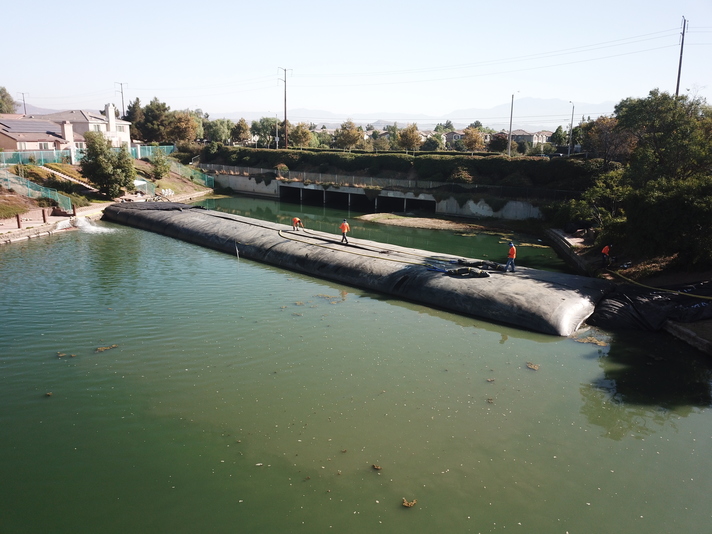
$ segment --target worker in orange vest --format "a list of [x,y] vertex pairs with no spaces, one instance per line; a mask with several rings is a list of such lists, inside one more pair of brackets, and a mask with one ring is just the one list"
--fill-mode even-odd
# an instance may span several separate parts
[[505,265],[504,271],[506,272],[511,265],[511,271],[515,273],[515,271],[516,248],[513,242],[509,242],[509,248],[508,257],[507,261]]
[[296,217],[295,216],[292,220],[292,224],[293,228],[294,231],[298,231],[299,227],[303,228],[304,230],[304,226],[300,218]]
[[342,238],[341,243],[349,244],[346,235],[350,230],[350,226],[346,219],[345,218],[339,228],[342,232]]
[[602,250],[601,252],[602,256],[602,262],[601,267],[606,269],[609,265],[610,261],[610,253],[612,246],[613,245],[605,245]]

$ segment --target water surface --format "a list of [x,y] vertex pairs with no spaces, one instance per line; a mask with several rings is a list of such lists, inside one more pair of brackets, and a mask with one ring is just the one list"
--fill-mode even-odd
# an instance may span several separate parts
[[[665,335],[584,331],[576,341],[517,330],[435,310],[248,261],[139,230],[101,223],[92,227],[0,248],[0,532],[403,532],[500,532],[550,533],[707,531],[710,521],[709,496],[712,490],[712,367],[709,360]],[[409,246],[425,247],[408,231]],[[412,509],[401,506],[402,498],[418,501]],[[401,229],[387,228],[387,234],[396,241]]]

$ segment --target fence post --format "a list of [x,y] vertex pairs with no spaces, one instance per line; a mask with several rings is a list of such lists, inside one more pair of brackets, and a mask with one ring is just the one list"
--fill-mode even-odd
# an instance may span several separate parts
[[18,229],[22,229],[22,223],[20,214],[16,214],[17,227]]

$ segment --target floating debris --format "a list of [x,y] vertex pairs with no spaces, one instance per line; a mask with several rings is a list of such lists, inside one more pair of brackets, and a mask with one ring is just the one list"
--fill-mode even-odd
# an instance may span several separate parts
[[485,380],[489,383],[492,383],[496,380],[493,378],[489,378]]
[[303,306],[304,304],[304,302],[300,301],[296,301],[294,304],[298,306]]
[[409,501],[405,498],[403,498],[403,500],[402,505],[409,508],[414,507],[417,502],[417,499],[415,499],[411,501]]
[[579,338],[574,338],[574,340],[580,343],[594,344],[600,346],[604,347],[609,345],[604,341],[600,340],[592,336],[587,336],[589,337]]
[[50,392],[46,392],[45,395],[47,397],[49,397],[53,395],[53,392],[49,391]]
[[526,362],[526,367],[530,369],[535,371],[539,370],[540,366],[531,362]]
[[342,453],[346,453],[347,451],[347,449],[342,449],[341,451]]
[[57,357],[60,358],[65,357],[66,355],[66,353],[61,352],[57,352]]
[[94,351],[97,353],[103,352],[118,347],[118,344],[114,344],[112,345],[103,347],[99,347]]
[[487,403],[492,404],[494,403],[494,399],[492,398],[487,398]]
[[383,468],[380,465],[374,464],[373,463],[372,468],[375,470],[380,470]]

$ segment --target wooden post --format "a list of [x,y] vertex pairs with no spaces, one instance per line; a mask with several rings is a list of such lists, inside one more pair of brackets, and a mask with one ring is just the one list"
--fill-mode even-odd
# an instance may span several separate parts
[[17,227],[18,229],[22,229],[22,224],[21,215],[19,214],[16,215]]
[[44,207],[42,210],[42,214],[43,222],[44,223],[46,224],[48,221],[47,215],[47,211]]

